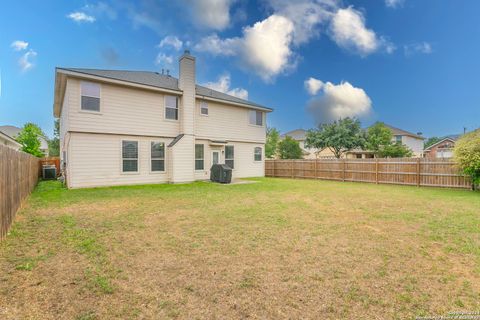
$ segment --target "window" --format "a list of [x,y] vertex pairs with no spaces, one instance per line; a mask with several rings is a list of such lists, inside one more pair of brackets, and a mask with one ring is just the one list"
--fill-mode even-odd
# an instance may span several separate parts
[[100,85],[95,83],[81,81],[81,110],[92,111],[100,112]]
[[125,172],[138,172],[138,141],[122,141],[122,171]]
[[234,169],[234,147],[233,145],[231,146],[225,146],[225,164],[229,166],[232,169]]
[[260,147],[255,147],[254,152],[254,160],[257,161],[262,161],[262,148]]
[[178,120],[178,97],[174,96],[165,96],[165,118],[167,119],[174,120]]
[[165,171],[165,144],[162,142],[156,142],[152,141],[151,144],[151,171],[154,172],[160,172]]
[[204,145],[202,144],[195,144],[195,170],[204,170]]
[[263,126],[263,112],[259,111],[252,110],[250,111],[249,112],[249,123],[253,125]]
[[396,135],[395,138],[396,143],[402,143],[402,136],[400,135]]
[[208,108],[208,104],[205,102],[201,102],[200,105],[200,114],[203,115],[208,116],[209,112]]

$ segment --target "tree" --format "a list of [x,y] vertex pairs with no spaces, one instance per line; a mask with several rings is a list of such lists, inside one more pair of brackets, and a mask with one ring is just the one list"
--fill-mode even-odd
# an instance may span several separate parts
[[59,119],[55,119],[54,124],[54,137],[48,141],[49,151],[49,156],[56,157],[60,156],[59,155],[59,143],[60,145],[59,138],[60,126]]
[[341,119],[328,124],[322,124],[318,129],[310,130],[307,132],[305,144],[307,148],[315,148],[321,150],[328,148],[333,152],[336,158],[341,158],[344,153],[356,148],[362,148],[365,143],[365,136],[361,129],[361,125],[358,119],[346,117],[348,118]]
[[29,153],[35,156],[40,157],[44,156],[43,152],[40,149],[40,142],[39,138],[45,136],[39,126],[33,123],[26,123],[16,138],[17,142],[22,145],[21,150],[27,153]]
[[454,149],[454,158],[464,173],[470,177],[472,182],[472,188],[475,189],[475,186],[480,184],[480,128],[474,131],[464,135],[460,139],[456,141]]
[[279,132],[277,129],[273,128],[267,128],[267,134],[265,148],[265,156],[268,158],[274,158],[277,152],[277,150],[279,139]]
[[410,149],[405,145],[398,142],[393,142],[388,145],[382,147],[380,151],[378,153],[378,157],[384,158],[391,157],[389,158],[394,158],[411,157],[413,154],[412,150]]
[[392,145],[392,140],[393,136],[392,131],[381,122],[376,122],[375,124],[368,128],[367,133],[367,137],[365,145],[365,148],[370,151],[373,151],[376,156],[378,156],[381,150],[388,146]]
[[285,139],[281,140],[278,144],[278,153],[281,159],[302,159],[303,153],[298,141],[295,140],[289,136],[286,136]]
[[431,137],[427,139],[424,143],[424,149],[429,147],[434,144],[440,141],[442,139],[438,137]]

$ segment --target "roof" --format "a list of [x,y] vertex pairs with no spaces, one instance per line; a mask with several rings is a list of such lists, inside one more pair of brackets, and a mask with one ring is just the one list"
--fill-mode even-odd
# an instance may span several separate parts
[[283,134],[280,136],[282,139],[288,136],[295,140],[300,141],[302,141],[306,139],[306,133],[307,131],[303,129],[296,129],[294,130],[293,130]]
[[2,139],[7,141],[17,146],[21,146],[21,144],[19,143],[14,139],[12,137],[1,131],[0,132],[0,139]]
[[[15,126],[9,125],[3,125],[5,126],[0,126],[0,131],[2,132],[13,139],[15,139],[22,129]],[[40,143],[41,143],[40,148],[43,149],[48,149],[48,144],[47,140],[43,137],[39,137]]]
[[392,131],[393,135],[409,136],[415,138],[424,140],[425,138],[420,135],[407,131],[400,129],[384,123],[384,125]]
[[[158,88],[171,90],[181,92],[178,83],[178,79],[170,75],[161,74],[157,72],[147,71],[112,70],[77,68],[57,68],[57,70],[63,70],[88,75],[100,77],[107,79],[117,80],[132,83]],[[204,86],[196,85],[196,94],[201,96],[249,106],[257,108],[265,109],[268,111],[272,111],[272,109],[250,101],[246,100],[221,92],[213,90]]]
[[452,136],[447,136],[443,138],[437,142],[424,149],[424,151],[430,151],[431,149],[432,148],[448,140],[454,143],[461,136],[459,135],[450,135]]

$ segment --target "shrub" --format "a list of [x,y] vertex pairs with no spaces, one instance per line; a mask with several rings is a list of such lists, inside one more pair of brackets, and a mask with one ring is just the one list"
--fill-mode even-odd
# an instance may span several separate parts
[[478,129],[465,135],[458,140],[455,145],[454,152],[454,158],[459,165],[463,172],[471,178],[472,182],[472,188],[475,188],[476,185],[480,184],[480,129]]

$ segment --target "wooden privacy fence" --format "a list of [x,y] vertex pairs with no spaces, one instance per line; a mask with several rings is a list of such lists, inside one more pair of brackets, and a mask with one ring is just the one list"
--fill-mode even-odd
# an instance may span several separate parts
[[45,157],[40,160],[40,167],[44,165],[55,165],[56,169],[57,177],[60,176],[60,158],[58,157]]
[[379,159],[339,159],[295,160],[265,160],[265,176],[270,177],[305,178],[308,179],[322,179],[344,181],[366,182],[388,184],[393,184],[423,186],[448,187],[453,188],[471,188],[471,184],[469,179],[460,173],[458,168],[454,162],[442,159],[398,158],[387,159],[383,158]]
[[16,213],[23,201],[31,192],[37,183],[39,176],[39,171],[40,159],[23,152],[16,151],[8,147],[0,145],[0,240],[7,234],[8,230],[12,223]]

